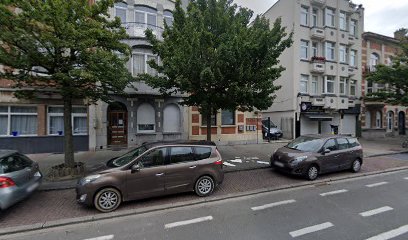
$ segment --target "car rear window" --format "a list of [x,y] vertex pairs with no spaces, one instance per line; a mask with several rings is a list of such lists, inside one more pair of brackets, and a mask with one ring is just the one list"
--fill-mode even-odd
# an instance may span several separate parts
[[347,139],[343,138],[338,138],[337,141],[339,150],[344,150],[349,148],[349,141],[348,143]]
[[209,147],[195,147],[196,159],[196,160],[200,160],[208,158],[211,156],[212,149]]
[[31,167],[32,165],[32,161],[22,156],[16,155],[13,155],[5,157],[1,159],[0,160],[0,174],[4,174],[18,171],[22,170],[27,167]]
[[348,139],[349,145],[350,148],[356,147],[361,145],[360,144],[356,138],[350,138]]

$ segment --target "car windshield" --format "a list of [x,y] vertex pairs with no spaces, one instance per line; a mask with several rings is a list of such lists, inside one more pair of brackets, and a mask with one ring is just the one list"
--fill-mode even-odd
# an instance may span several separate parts
[[319,138],[310,137],[306,136],[302,136],[295,139],[287,145],[288,148],[308,152],[317,152],[321,147],[323,143],[323,140]]
[[144,145],[140,147],[130,151],[127,153],[119,157],[112,162],[114,166],[119,167],[123,166],[127,164],[133,160],[138,156],[144,153],[147,149]]

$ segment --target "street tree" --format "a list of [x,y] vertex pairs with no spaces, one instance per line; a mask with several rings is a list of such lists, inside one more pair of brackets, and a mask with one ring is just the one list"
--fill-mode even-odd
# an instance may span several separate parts
[[125,65],[130,53],[129,47],[120,41],[128,37],[118,18],[111,20],[108,15],[109,8],[113,6],[115,0],[100,0],[93,4],[88,0],[55,0],[49,1],[27,0],[2,0],[0,4],[0,64],[4,66],[4,70],[0,74],[0,78],[13,80],[15,84],[16,96],[20,98],[34,98],[40,94],[57,93],[63,101],[64,109],[64,139],[65,167],[71,168],[75,166],[73,146],[71,115],[73,101],[79,99],[89,103],[93,103],[99,100],[108,101],[111,93],[123,93],[124,88],[128,85],[132,78]]
[[159,56],[160,62],[150,61],[149,65],[159,72],[155,77],[147,74],[139,75],[139,79],[145,81],[154,88],[158,88],[162,94],[182,93],[187,95],[181,103],[188,106],[197,106],[207,122],[207,140],[211,140],[211,117],[218,109],[249,111],[266,109],[271,106],[276,96],[275,92],[281,88],[273,82],[280,77],[285,68],[279,65],[278,58],[286,48],[290,47],[292,43],[292,33],[287,33],[285,28],[281,26],[280,18],[271,27],[269,21],[262,17],[258,16],[250,23],[253,13],[250,9],[239,7],[230,0],[191,0],[185,12],[179,0],[175,3],[174,20],[172,26],[165,24],[163,39],[159,40],[150,30],[146,31],[147,37],[153,48],[153,52]]
[[397,31],[399,32],[401,36],[398,40],[399,40],[399,52],[392,60],[392,64],[388,65],[380,64],[375,67],[376,70],[368,73],[367,78],[368,81],[375,83],[385,84],[386,88],[373,93],[367,94],[367,99],[372,100],[377,100],[386,102],[393,105],[397,105],[408,106],[408,29],[401,29]]

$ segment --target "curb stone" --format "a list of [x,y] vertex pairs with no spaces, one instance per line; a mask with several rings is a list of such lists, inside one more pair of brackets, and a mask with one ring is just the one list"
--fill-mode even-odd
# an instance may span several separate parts
[[104,214],[91,215],[82,217],[65,219],[41,223],[6,228],[4,229],[0,229],[0,238],[5,235],[21,233],[41,230],[53,228],[70,225],[85,223],[109,219],[117,217],[123,217],[148,213],[179,208],[184,207],[230,199],[243,197],[265,193],[300,188],[310,186],[314,186],[338,181],[362,178],[369,176],[404,171],[408,170],[408,166],[401,167],[384,170],[365,173],[359,173],[355,175],[351,175],[336,177],[314,181],[306,181],[295,184],[289,184],[276,187],[265,188],[237,193],[227,194],[222,196],[205,198],[176,203],[171,203],[158,206],[147,207],[139,209],[134,209]]

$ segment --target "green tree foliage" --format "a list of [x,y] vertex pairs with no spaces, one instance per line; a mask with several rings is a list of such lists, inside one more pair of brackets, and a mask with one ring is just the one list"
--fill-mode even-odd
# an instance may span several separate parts
[[50,1],[26,0],[2,0],[0,4],[0,64],[5,65],[5,71],[0,73],[0,77],[15,81],[16,96],[24,98],[34,98],[40,94],[51,92],[59,94],[64,101],[64,136],[65,164],[69,167],[74,166],[73,144],[71,124],[71,113],[73,99],[85,99],[91,103],[101,99],[107,101],[110,93],[123,93],[123,89],[128,85],[132,78],[125,65],[130,53],[129,47],[120,41],[128,37],[125,30],[121,26],[119,19],[109,20],[108,9],[114,5],[114,0],[100,0],[90,6],[88,0],[54,0]]
[[198,106],[201,113],[207,118],[207,140],[211,139],[210,129],[211,115],[219,109],[251,111],[255,108],[261,110],[266,109],[271,106],[275,97],[274,93],[281,88],[273,83],[286,68],[279,66],[278,58],[285,49],[292,45],[292,34],[287,34],[278,19],[271,28],[268,20],[258,16],[250,25],[250,20],[253,14],[251,10],[239,7],[230,0],[192,0],[188,6],[187,11],[182,10],[180,1],[177,1],[174,13],[174,22],[172,27],[165,25],[163,36],[163,41],[157,39],[151,31],[147,31],[147,37],[153,48],[153,52],[160,57],[160,65],[151,60],[149,64],[159,72],[158,76],[141,75],[140,79],[144,80],[154,88],[159,88],[163,94],[179,93],[188,94],[183,103],[189,106]]
[[400,50],[399,54],[394,58],[392,64],[388,66],[382,64],[376,65],[376,70],[368,74],[367,80],[375,83],[386,84],[387,87],[384,89],[367,95],[366,100],[374,100],[383,101],[389,104],[395,105],[399,105],[408,106],[408,34],[407,36],[408,31],[405,29],[399,29],[403,34],[399,40],[400,42],[399,46]]

